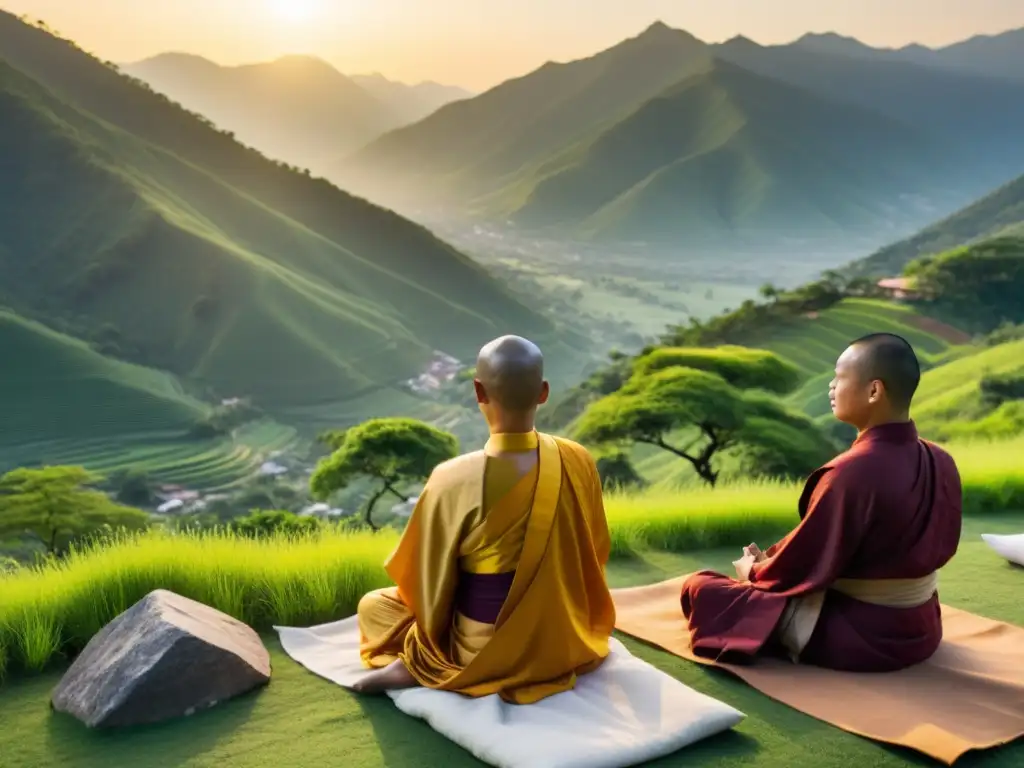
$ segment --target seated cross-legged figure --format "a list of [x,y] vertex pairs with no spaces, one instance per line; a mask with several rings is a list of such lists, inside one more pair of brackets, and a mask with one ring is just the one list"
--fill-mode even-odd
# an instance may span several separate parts
[[912,348],[902,337],[876,333],[853,343],[838,360],[829,393],[835,418],[854,426],[859,434],[850,449],[810,475],[799,502],[800,524],[782,540],[763,552],[753,543],[734,564],[738,579],[707,571],[688,577],[681,594],[682,612],[688,621],[693,653],[725,662],[744,663],[761,654],[782,655],[796,662],[845,671],[878,672],[898,670],[928,660],[942,640],[941,610],[937,590],[937,572],[956,552],[961,531],[962,491],[956,463],[946,451],[920,438],[908,412],[920,379],[920,367]]
[[535,431],[535,411],[548,397],[541,352],[531,341],[507,335],[484,346],[478,358],[474,384],[478,403],[491,432],[485,448],[438,465],[428,480],[386,570],[397,586],[366,594],[358,606],[362,661],[375,669],[355,689],[368,693],[419,685],[478,697],[497,693],[506,701],[523,705],[572,688],[578,675],[597,669],[607,656],[616,614],[603,570],[611,549],[597,466],[588,452],[578,444]]

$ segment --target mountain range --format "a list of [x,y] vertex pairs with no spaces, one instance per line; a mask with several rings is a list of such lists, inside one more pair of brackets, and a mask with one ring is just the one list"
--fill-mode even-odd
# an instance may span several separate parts
[[917,44],[910,44],[897,49],[871,47],[853,38],[832,33],[817,34],[809,33],[797,40],[792,46],[819,52],[856,57],[904,62],[991,77],[1001,77],[1020,80],[1024,78],[1024,28],[991,35],[977,35],[965,40],[938,48],[932,48]]
[[879,246],[943,216],[1024,169],[1024,80],[977,74],[977,67],[931,66],[895,59],[884,51],[875,56],[840,53],[812,37],[786,46],[761,46],[743,37],[711,46],[685,32],[657,22],[641,34],[587,59],[546,65],[525,76],[501,84],[479,96],[446,105],[419,122],[393,130],[334,166],[329,177],[361,194],[417,215],[458,216],[510,223],[519,229],[586,239],[721,243],[779,237],[796,241],[858,236]]
[[388,389],[420,373],[437,349],[462,357],[496,334],[513,331],[544,338],[554,332],[550,321],[512,294],[480,266],[420,226],[315,179],[274,162],[61,39],[0,12],[0,166],[0,300],[8,326],[17,318],[20,339],[43,328],[89,342],[95,351],[169,372],[212,397],[250,397],[271,415],[313,403],[332,402]]
[[229,67],[219,65],[203,57],[178,53],[167,53],[123,66],[119,69],[212,121],[217,127],[232,131],[238,139],[275,159],[314,169],[362,146],[391,129],[417,121],[444,104],[471,95],[461,89],[428,82],[413,86],[388,80],[380,75],[347,77],[322,59],[308,56],[286,56],[271,62]]

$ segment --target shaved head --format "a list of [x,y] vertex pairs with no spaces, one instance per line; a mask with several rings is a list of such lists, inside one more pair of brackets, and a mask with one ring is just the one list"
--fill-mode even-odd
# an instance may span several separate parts
[[865,382],[878,380],[882,382],[889,401],[893,407],[902,410],[908,410],[921,378],[920,365],[912,346],[900,336],[886,333],[876,333],[861,338],[853,342],[849,347],[857,353],[852,365]]
[[519,336],[507,335],[489,342],[479,352],[476,367],[476,379],[482,387],[488,399],[495,405],[510,412],[527,412],[538,405],[545,390],[543,355],[535,344]]

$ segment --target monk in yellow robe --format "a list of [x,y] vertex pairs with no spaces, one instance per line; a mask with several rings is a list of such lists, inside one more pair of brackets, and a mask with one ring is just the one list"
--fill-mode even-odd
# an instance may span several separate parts
[[548,399],[549,387],[543,376],[543,355],[532,342],[506,335],[484,346],[479,354],[474,383],[478,403],[491,432],[485,448],[438,465],[427,481],[400,541],[384,567],[397,586],[368,593],[357,606],[363,665],[376,669],[355,688],[368,694],[416,685],[479,697],[497,693],[507,702],[527,704],[573,688],[577,676],[596,669],[607,656],[616,615],[603,570],[611,550],[597,466],[588,452],[576,443],[537,432],[533,426],[537,407]]

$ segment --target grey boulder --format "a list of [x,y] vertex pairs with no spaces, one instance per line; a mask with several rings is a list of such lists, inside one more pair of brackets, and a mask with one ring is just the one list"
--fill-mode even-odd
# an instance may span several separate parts
[[90,727],[110,727],[150,724],[194,713],[263,685],[270,681],[271,670],[269,654],[256,632],[247,625],[211,607],[166,590],[154,590],[109,623],[90,640],[53,692],[51,703],[54,710],[69,713]]

